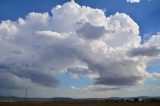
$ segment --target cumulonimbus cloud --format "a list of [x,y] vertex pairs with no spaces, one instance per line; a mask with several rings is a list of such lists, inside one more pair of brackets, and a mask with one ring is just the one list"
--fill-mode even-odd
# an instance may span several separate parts
[[[74,2],[68,2],[64,4],[56,6],[52,9],[52,13],[51,17],[48,13],[37,13],[33,12],[28,14],[25,19],[20,18],[16,21],[11,21],[9,20],[0,22],[0,79],[1,79],[0,83],[0,87],[7,88],[16,88],[23,85],[25,83],[32,83],[31,85],[37,84],[42,86],[51,87],[56,87],[59,82],[56,76],[57,76],[66,72],[69,72],[77,76],[82,75],[91,78],[95,81],[95,85],[124,86],[129,86],[138,84],[143,82],[143,81],[152,75],[146,71],[146,57],[147,61],[152,57],[159,55],[159,50],[155,49],[151,45],[156,44],[152,41],[156,39],[151,38],[149,42],[144,45],[140,44],[141,40],[139,33],[139,26],[133,21],[131,17],[124,13],[117,13],[108,17],[107,18],[105,14],[102,10],[84,6],[81,6]],[[154,49],[157,53],[155,54],[149,51]],[[7,82],[3,82],[2,80],[6,80],[7,78]],[[156,46],[160,46],[158,42]],[[148,45],[146,49],[146,45]]]

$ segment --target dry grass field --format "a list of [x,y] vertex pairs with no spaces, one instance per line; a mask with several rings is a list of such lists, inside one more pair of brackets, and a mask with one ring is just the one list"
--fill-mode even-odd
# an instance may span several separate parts
[[113,103],[105,102],[97,102],[93,103],[95,102],[89,103],[78,102],[80,103],[74,102],[51,102],[53,103],[49,102],[42,102],[44,103],[40,102],[42,103],[38,102],[40,103],[36,102],[32,102],[28,103],[23,102],[19,103],[5,103],[1,102],[0,105],[1,106],[160,106],[160,102],[146,102],[142,103],[144,102],[139,103],[137,102],[138,103],[124,102],[120,103],[112,102]]

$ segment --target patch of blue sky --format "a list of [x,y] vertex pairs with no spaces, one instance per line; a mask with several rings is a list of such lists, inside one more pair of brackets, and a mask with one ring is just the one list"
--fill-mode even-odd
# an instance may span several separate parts
[[145,79],[144,85],[147,85],[157,87],[155,86],[160,86],[160,78],[159,80],[155,80],[147,79],[146,81]]
[[61,74],[59,78],[60,82],[60,87],[65,88],[65,89],[68,88],[68,89],[72,86],[74,86],[79,88],[88,87],[86,86],[90,85],[94,83],[94,81],[88,78],[81,76],[80,76],[77,78],[72,78],[70,74],[68,73],[66,73],[62,75]]
[[155,72],[159,73],[160,71],[160,64],[149,64],[146,69],[147,71],[153,73],[151,72]]

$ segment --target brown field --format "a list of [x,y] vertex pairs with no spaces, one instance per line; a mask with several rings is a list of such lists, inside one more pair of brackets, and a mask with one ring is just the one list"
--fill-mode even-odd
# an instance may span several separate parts
[[95,102],[90,103],[86,103],[80,102],[82,103],[72,102],[42,102],[44,103],[40,102],[42,103],[38,102],[40,103],[36,102],[32,102],[28,103],[22,102],[20,103],[16,102],[18,103],[14,102],[16,103],[8,103],[0,102],[0,106],[160,106],[160,102],[146,102],[142,103],[144,102],[139,103],[137,102],[138,103],[126,102],[118,102],[120,103],[113,102],[115,103],[111,102],[113,103],[107,102],[97,102],[93,103]]

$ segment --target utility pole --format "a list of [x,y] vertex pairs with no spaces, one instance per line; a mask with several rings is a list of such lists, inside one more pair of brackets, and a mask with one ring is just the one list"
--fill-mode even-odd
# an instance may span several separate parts
[[25,101],[27,101],[28,91],[27,87],[25,90]]

